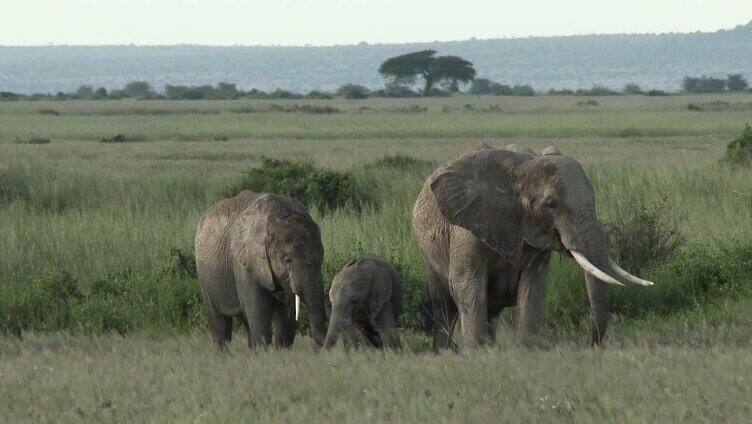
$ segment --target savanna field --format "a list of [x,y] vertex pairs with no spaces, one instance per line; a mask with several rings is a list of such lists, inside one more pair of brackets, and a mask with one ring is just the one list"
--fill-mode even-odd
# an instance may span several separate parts
[[[532,98],[458,96],[427,99],[175,101],[128,101],[0,102],[0,422],[419,422],[745,422],[752,414],[752,169],[721,164],[727,147],[752,119],[752,94]],[[581,269],[569,258],[554,256],[549,280],[545,321],[546,348],[529,349],[516,344],[514,311],[503,312],[494,348],[433,354],[429,338],[417,328],[425,271],[411,230],[410,210],[425,178],[438,166],[482,142],[498,147],[514,143],[539,150],[551,144],[582,162],[596,191],[598,212],[612,236],[612,253],[625,268],[657,283],[652,287],[613,287],[611,322],[605,348],[591,349],[586,297]],[[314,352],[311,339],[299,335],[292,350],[248,352],[243,331],[236,331],[229,355],[216,354],[204,316],[191,253],[199,215],[220,198],[259,182],[286,186],[284,168],[269,182],[251,170],[277,163],[269,159],[288,160],[287,167],[306,166],[335,185],[307,189],[310,210],[321,228],[325,251],[324,286],[357,252],[372,252],[394,263],[401,273],[406,302],[401,320],[403,352],[337,348],[332,352]],[[101,143],[120,134],[123,142]]]

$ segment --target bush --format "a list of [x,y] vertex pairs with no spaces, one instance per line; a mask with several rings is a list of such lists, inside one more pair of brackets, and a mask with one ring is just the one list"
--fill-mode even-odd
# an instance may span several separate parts
[[374,197],[371,190],[366,189],[364,184],[360,182],[350,173],[317,168],[311,162],[300,162],[263,158],[261,166],[247,170],[240,179],[231,183],[224,192],[225,197],[232,197],[244,190],[279,194],[297,199],[307,205],[316,207],[324,213],[349,206],[359,212],[363,207],[374,204]]
[[126,137],[126,136],[122,134],[118,134],[112,137],[100,139],[99,143],[118,143],[133,142],[137,142],[144,141],[144,137],[134,137],[130,136]]
[[332,95],[329,93],[316,90],[313,90],[304,96],[307,98],[312,99],[332,99]]
[[623,93],[626,94],[634,95],[638,94],[642,94],[643,92],[641,88],[638,84],[634,83],[627,83],[623,89]]
[[0,205],[17,200],[28,200],[30,192],[26,181],[22,176],[20,170],[14,169],[0,168]]
[[420,159],[417,159],[410,156],[398,154],[392,155],[387,154],[378,159],[370,164],[368,167],[398,169],[396,170],[404,171],[429,167],[434,165],[432,162]]
[[416,104],[412,105],[406,106],[390,109],[387,111],[397,113],[424,113],[429,111],[428,107],[422,106]]
[[716,78],[704,76],[698,77],[692,77],[686,76],[683,80],[683,88],[686,92],[695,93],[701,93],[720,92],[725,91],[727,84],[727,80],[722,78]]
[[43,115],[59,116],[60,114],[59,112],[53,109],[39,109],[37,112],[38,114]]
[[389,85],[384,89],[375,91],[370,94],[373,96],[385,97],[394,98],[408,98],[417,97],[420,95],[414,91],[410,87],[399,85]]
[[578,89],[575,93],[575,95],[584,96],[606,96],[619,95],[620,93],[603,86],[598,85],[594,85],[591,89]]
[[[276,89],[276,90],[266,95],[265,98],[278,99],[298,99],[302,98],[302,95],[286,90],[280,89]],[[263,93],[262,91],[258,93]]]
[[729,74],[727,76],[726,85],[730,91],[734,92],[738,92],[746,90],[749,86],[747,80],[740,74]]
[[575,94],[573,90],[569,89],[565,89],[557,90],[552,88],[546,93],[549,95],[573,95]]
[[747,123],[741,135],[732,141],[727,147],[726,155],[722,160],[722,162],[734,166],[744,166],[749,165],[752,160],[752,127]]
[[670,93],[667,92],[662,90],[652,89],[645,93],[646,96],[670,96]]
[[583,106],[590,107],[599,106],[599,102],[598,102],[594,100],[589,100],[585,101],[578,101],[576,104],[576,106]]
[[74,321],[71,304],[81,297],[78,285],[78,280],[65,271],[59,272],[47,271],[40,277],[23,286],[7,284],[0,292],[0,333],[20,335],[26,330],[45,331],[59,331],[72,328]]
[[332,114],[342,112],[337,108],[332,106],[310,105],[294,105],[291,107],[285,107],[277,105],[271,105],[270,110],[274,112],[295,113],[327,114]]
[[21,96],[17,94],[12,92],[0,91],[0,101],[19,101],[21,98]]
[[98,334],[112,332],[123,334],[136,330],[162,330],[166,328],[181,330],[191,329],[204,322],[204,317],[199,286],[194,276],[186,276],[182,278],[170,277],[147,273],[137,273],[127,269],[120,272],[107,274],[92,281],[88,286],[64,271],[49,271],[30,282],[11,283],[0,286],[0,334],[13,334],[19,336],[28,331],[42,332],[51,331],[62,331],[81,334]]
[[511,92],[510,94],[514,96],[534,96],[535,94],[535,90],[529,85],[518,85],[513,87]]
[[124,97],[139,98],[149,96],[152,92],[152,88],[147,82],[143,81],[129,81],[121,91]]
[[171,248],[169,252],[158,260],[157,271],[160,275],[180,277],[192,277],[196,275],[196,262],[194,248],[179,249],[181,248]]
[[369,90],[365,87],[360,85],[350,84],[345,84],[340,87],[336,92],[337,96],[346,98],[347,99],[363,99],[367,98],[369,94]]
[[492,94],[493,95],[512,95],[512,88],[507,85],[503,85],[491,80],[483,78],[477,78],[473,80],[473,81],[469,90],[469,94],[478,95]]
[[47,144],[51,143],[49,138],[39,137],[31,137],[27,139],[24,140],[17,137],[16,139],[16,143],[19,144]]
[[642,273],[656,265],[664,263],[673,257],[686,242],[687,238],[679,229],[678,225],[667,213],[667,198],[654,206],[648,206],[642,200],[630,202],[619,209],[616,217],[605,225],[608,236],[617,253],[618,262],[625,268],[636,274]]

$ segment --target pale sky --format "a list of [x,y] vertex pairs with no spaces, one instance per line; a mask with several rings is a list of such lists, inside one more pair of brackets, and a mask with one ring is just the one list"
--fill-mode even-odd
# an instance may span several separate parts
[[684,32],[726,29],[752,21],[752,0],[462,0],[458,1],[428,0],[0,0],[0,45],[37,45],[60,44],[92,45],[115,44],[157,45],[182,43],[212,45],[323,45],[385,42],[390,43],[459,40],[466,39],[606,33]]

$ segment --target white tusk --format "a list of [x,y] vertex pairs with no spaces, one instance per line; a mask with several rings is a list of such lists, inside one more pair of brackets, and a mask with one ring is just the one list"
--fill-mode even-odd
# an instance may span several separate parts
[[300,296],[296,294],[295,297],[295,320],[297,321],[299,320],[300,308],[300,304],[301,300]]
[[608,275],[596,267],[591,263],[582,255],[576,251],[570,250],[570,252],[579,265],[587,272],[594,277],[606,283],[622,286],[625,286],[623,284],[612,277]]
[[643,286],[653,286],[654,284],[653,282],[639,278],[629,273],[623,269],[615,262],[609,258],[609,265],[614,272],[622,279],[628,282]]

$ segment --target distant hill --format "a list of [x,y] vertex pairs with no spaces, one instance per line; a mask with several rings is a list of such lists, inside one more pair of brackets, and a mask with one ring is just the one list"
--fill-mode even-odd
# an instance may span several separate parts
[[346,82],[375,87],[383,86],[383,82],[376,70],[382,61],[391,56],[421,49],[435,49],[441,54],[459,55],[475,63],[479,76],[510,84],[531,84],[537,89],[560,88],[586,88],[598,83],[613,88],[621,88],[626,82],[636,82],[646,88],[677,90],[684,75],[742,73],[752,81],[752,22],[746,25],[710,33],[617,35],[596,35],[479,40],[406,44],[388,44],[321,47],[271,47],[249,46],[216,47],[188,45],[166,46],[92,46],[0,47],[0,90],[24,93],[41,92],[72,91],[82,84],[118,88],[133,79],[144,79],[161,91],[165,84],[214,84],[221,81],[233,82],[243,89],[257,88],[266,90],[280,88],[303,92],[313,89],[331,90]]

